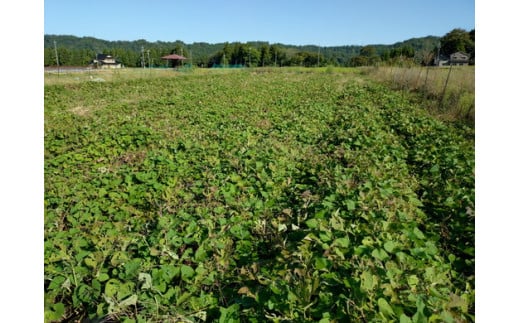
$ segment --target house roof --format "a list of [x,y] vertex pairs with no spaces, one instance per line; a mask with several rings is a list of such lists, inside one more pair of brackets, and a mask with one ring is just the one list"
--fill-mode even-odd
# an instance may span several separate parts
[[107,54],[100,54],[98,53],[96,57],[99,60],[103,60],[109,58],[114,58],[111,55]]
[[469,55],[463,52],[459,52],[461,51],[453,53],[449,56],[458,55],[469,56]]
[[172,54],[170,55],[169,55],[161,57],[162,59],[169,60],[184,60],[187,58],[176,54]]

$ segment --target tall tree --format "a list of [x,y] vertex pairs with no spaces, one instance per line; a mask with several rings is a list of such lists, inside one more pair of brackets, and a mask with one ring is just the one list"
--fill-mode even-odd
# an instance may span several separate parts
[[180,55],[186,57],[187,55],[187,51],[185,47],[184,47],[182,43],[176,42],[174,47],[170,52],[170,54],[175,54]]
[[374,46],[365,46],[361,48],[360,53],[359,55],[361,56],[368,57],[372,57],[376,56],[376,50]]
[[[465,31],[464,29],[456,28],[451,31],[444,36],[440,40],[441,46],[440,50],[441,54],[445,55],[449,55],[456,52],[461,51],[461,52],[470,53],[474,51],[474,41],[471,36],[470,33]],[[473,33],[474,36],[474,30]]]
[[416,56],[416,61],[422,65],[425,66],[433,65],[434,61],[435,53],[435,51],[431,50],[427,50],[423,49],[418,52]]
[[223,65],[224,66],[228,65],[231,59],[232,53],[233,51],[229,43],[227,41],[224,45],[224,47],[222,50],[221,60],[219,60],[219,64]]
[[364,66],[373,65],[377,63],[380,59],[378,55],[377,55],[376,47],[368,45],[370,46],[365,46],[360,49],[360,52],[358,56],[352,58],[350,62],[351,67],[352,66]]
[[56,65],[56,59],[54,51],[52,48],[44,48],[44,66],[52,66]]
[[260,62],[261,66],[269,66],[271,63],[271,56],[270,54],[269,47],[267,44],[263,44],[260,49]]
[[277,66],[282,66],[283,64],[288,62],[287,56],[287,52],[284,48],[279,45],[274,44],[269,46],[269,53],[271,64]]
[[391,58],[401,57],[412,58],[415,56],[415,51],[411,46],[407,45],[405,46],[399,47],[391,50],[390,55]]
[[260,51],[255,48],[256,47],[249,46],[248,52],[249,51],[248,55],[249,55],[248,59],[248,63],[250,66],[251,67],[255,66],[259,66],[260,60]]
[[473,45],[468,52],[470,54],[471,60],[470,59],[471,64],[474,64],[475,62],[475,29],[474,29],[469,32],[470,39],[472,40],[473,44]]

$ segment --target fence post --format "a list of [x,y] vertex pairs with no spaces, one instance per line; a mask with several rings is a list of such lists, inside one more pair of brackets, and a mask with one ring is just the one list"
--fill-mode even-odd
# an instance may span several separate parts
[[446,91],[446,90],[453,65],[451,63],[450,66],[449,71],[448,73],[443,90],[442,94],[440,98],[439,105],[439,110],[442,111],[443,106],[443,102]]
[[419,90],[420,88],[420,80],[422,73],[422,69],[423,68],[419,67],[419,72],[417,77],[413,86],[414,86],[414,90]]
[[427,93],[427,85],[428,77],[430,68],[428,65],[426,68],[426,74],[424,83],[423,88],[423,96],[426,97]]

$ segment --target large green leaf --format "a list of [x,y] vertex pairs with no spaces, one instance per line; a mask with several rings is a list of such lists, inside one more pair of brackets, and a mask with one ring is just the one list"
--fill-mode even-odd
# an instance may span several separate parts
[[392,317],[395,317],[395,313],[394,311],[388,302],[383,298],[379,298],[377,301],[378,307],[380,312],[384,317],[388,319]]
[[195,272],[192,267],[186,265],[182,265],[180,270],[181,272],[181,278],[186,281],[189,281],[190,278],[194,276]]

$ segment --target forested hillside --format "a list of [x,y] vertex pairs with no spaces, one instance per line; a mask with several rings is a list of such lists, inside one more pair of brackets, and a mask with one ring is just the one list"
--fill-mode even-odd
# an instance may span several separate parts
[[[244,43],[237,42],[212,44],[203,42],[187,44],[179,40],[172,42],[149,42],[143,39],[131,41],[110,41],[89,37],[80,37],[65,35],[44,35],[45,66],[56,65],[56,52],[57,50],[60,65],[85,66],[89,64],[97,53],[112,54],[126,67],[140,67],[144,56],[145,66],[161,67],[166,66],[166,62],[161,60],[161,56],[174,53],[188,57],[186,63],[206,67],[228,65],[257,66],[325,66],[329,65],[340,66],[351,66],[364,65],[376,62],[389,62],[393,55],[405,53],[416,63],[421,63],[424,59],[425,54],[436,50],[441,38],[436,36],[430,36],[411,39],[391,45],[376,45],[362,46],[356,45],[321,47],[314,45],[307,45],[301,46],[281,44],[273,44],[263,41],[255,41]],[[369,59],[358,59],[366,54],[374,56]]]

